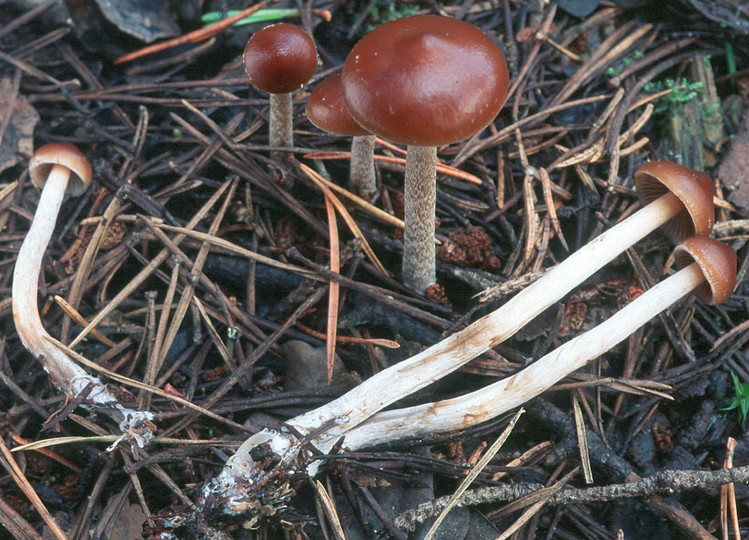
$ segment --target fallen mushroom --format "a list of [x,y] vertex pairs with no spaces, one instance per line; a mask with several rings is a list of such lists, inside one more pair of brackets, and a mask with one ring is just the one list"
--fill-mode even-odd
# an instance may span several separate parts
[[374,149],[376,137],[353,120],[344,103],[341,88],[340,73],[327,78],[317,85],[309,97],[306,107],[306,113],[309,120],[316,126],[324,131],[353,137],[351,147],[350,178],[351,186],[356,193],[368,201],[373,199],[377,191],[374,163]]
[[317,66],[317,51],[313,40],[305,31],[294,25],[286,23],[279,23],[262,28],[254,33],[248,41],[244,49],[243,60],[244,69],[250,82],[259,89],[270,94],[269,140],[271,147],[293,147],[293,110],[292,93],[302,87],[312,76]]
[[264,446],[286,459],[294,461],[293,453],[304,451],[299,436],[322,452],[327,452],[338,439],[347,435],[357,426],[387,406],[447,375],[477,356],[502,342],[625,250],[662,225],[666,225],[673,236],[689,230],[689,235],[708,235],[712,227],[714,219],[712,180],[705,174],[669,162],[649,162],[635,173],[636,182],[647,198],[661,195],[627,218],[588,243],[496,310],[418,354],[380,372],[330,403],[287,421],[290,431],[279,432],[267,429],[249,438],[228,461],[222,473],[206,487],[205,500],[214,502],[225,497],[241,506],[247,499],[237,479],[261,477],[252,454],[258,446]]
[[155,427],[151,421],[153,417],[151,413],[132,410],[123,406],[117,398],[117,393],[95,377],[91,376],[71,359],[45,330],[39,316],[37,300],[39,275],[45,250],[51,238],[59,211],[66,195],[79,196],[90,186],[92,178],[92,168],[85,156],[73,145],[66,143],[53,143],[41,147],[33,155],[29,163],[29,174],[34,185],[41,190],[40,200],[32,223],[19,251],[14,270],[12,288],[12,307],[15,326],[21,340],[30,353],[41,362],[56,386],[65,391],[70,398],[78,399],[115,419],[123,433],[142,447],[152,438]]
[[484,129],[498,114],[507,96],[509,81],[508,69],[502,51],[491,38],[475,26],[460,20],[434,15],[417,15],[402,18],[383,24],[365,36],[352,50],[346,60],[341,75],[343,98],[352,117],[369,132],[396,143],[407,145],[404,198],[405,202],[404,229],[403,283],[420,294],[436,281],[435,259],[436,147],[465,139]]
[[611,349],[660,313],[694,290],[701,301],[711,304],[721,304],[732,294],[736,278],[737,260],[735,252],[726,244],[704,236],[695,236],[685,240],[675,248],[675,256],[679,271],[648,290],[598,326],[571,340],[517,373],[471,393],[447,400],[379,413],[346,433],[344,445],[351,450],[400,439],[425,437],[443,432],[463,429],[492,419],[524,403],[543,392],[560,380]]

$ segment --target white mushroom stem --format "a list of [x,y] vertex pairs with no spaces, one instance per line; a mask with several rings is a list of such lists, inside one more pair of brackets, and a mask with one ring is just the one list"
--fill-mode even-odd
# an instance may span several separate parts
[[271,147],[293,147],[293,102],[291,93],[274,94],[270,93],[269,143]]
[[402,272],[404,284],[416,292],[423,293],[428,287],[436,282],[435,253],[436,166],[437,162],[436,147],[407,146],[404,198],[405,209],[404,214],[404,244]]
[[376,178],[374,164],[374,159],[375,135],[361,135],[353,137],[351,148],[351,161],[350,178],[352,187],[355,192],[368,201],[372,201],[377,191]]
[[350,450],[401,439],[426,437],[437,433],[463,429],[492,419],[524,403],[543,392],[560,380],[611,349],[645,324],[705,281],[704,274],[698,263],[693,263],[649,290],[593,329],[569,341],[517,373],[474,392],[448,400],[378,413],[347,433],[344,444]]
[[[324,432],[310,438],[310,442],[323,453],[328,452],[340,437],[347,436],[357,426],[384,408],[444,377],[469,361],[505,340],[625,250],[684,210],[684,206],[675,195],[669,193],[660,197],[588,243],[495,311],[420,353],[380,372],[330,403],[289,420],[287,424],[304,436],[315,433],[325,426]],[[256,464],[249,454],[261,442],[267,442],[274,448],[288,447],[290,452],[299,450],[298,440],[292,434],[266,430],[246,440],[231,458],[211,488],[223,496],[227,496],[226,486],[234,484],[238,478],[257,473]]]
[[60,165],[54,165],[42,190],[36,213],[20,249],[14,270],[12,290],[12,306],[15,326],[22,343],[43,365],[57,386],[74,398],[87,391],[85,402],[96,406],[114,418],[119,423],[121,430],[142,446],[151,438],[151,431],[143,428],[152,426],[150,421],[154,415],[150,413],[130,410],[122,406],[110,389],[97,378],[91,376],[77,364],[72,361],[62,349],[55,346],[54,341],[44,328],[39,315],[37,301],[39,275],[45,250],[51,238],[70,177],[69,169]]

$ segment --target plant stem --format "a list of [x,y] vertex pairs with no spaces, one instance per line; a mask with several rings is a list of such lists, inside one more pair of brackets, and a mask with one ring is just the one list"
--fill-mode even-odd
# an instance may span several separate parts
[[409,146],[407,150],[404,193],[405,205],[404,226],[403,281],[406,286],[419,293],[424,293],[427,288],[436,282],[435,257],[435,218],[436,196],[436,147]]
[[624,307],[600,325],[569,341],[516,374],[465,395],[443,401],[378,413],[347,433],[344,445],[351,450],[406,438],[418,438],[441,432],[463,429],[492,419],[524,403],[543,392],[560,380],[611,349],[638,329],[705,281],[704,274],[697,263],[692,264],[658,284]]
[[374,164],[374,159],[375,135],[353,136],[351,148],[350,181],[353,189],[359,196],[371,202],[377,192],[376,178]]
[[[293,147],[293,102],[291,93],[283,94],[270,94],[269,143],[271,147]],[[274,152],[278,155],[283,156],[282,152]]]

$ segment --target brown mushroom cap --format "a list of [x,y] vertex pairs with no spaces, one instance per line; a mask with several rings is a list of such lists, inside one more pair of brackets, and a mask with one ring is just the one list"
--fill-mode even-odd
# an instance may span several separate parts
[[33,184],[41,190],[44,186],[50,173],[55,165],[61,165],[69,169],[71,174],[66,192],[73,196],[78,196],[84,193],[91,184],[93,174],[91,164],[84,154],[73,144],[63,142],[46,144],[35,151],[29,162],[29,171]]
[[694,262],[698,263],[705,277],[706,282],[698,287],[695,291],[698,298],[704,302],[712,304],[719,304],[730,298],[735,285],[737,270],[737,259],[735,251],[724,243],[705,236],[694,236],[686,239],[675,248],[675,257],[678,268],[682,268]]
[[243,62],[245,71],[251,83],[259,89],[272,94],[283,94],[290,93],[302,87],[313,75],[317,66],[317,52],[314,42],[307,33],[295,25],[284,23],[279,23],[259,29],[248,41],[244,49]]
[[319,83],[309,97],[306,107],[306,113],[310,121],[316,126],[325,131],[350,136],[358,136],[369,135],[368,131],[361,126],[353,119],[345,105],[341,88],[341,81],[340,74],[335,74]]
[[460,141],[482,130],[495,118],[503,105],[508,92],[509,76],[505,59],[498,45],[486,34],[471,24],[447,17],[432,15],[417,15],[402,18],[383,24],[368,34],[353,48],[344,65],[342,73],[343,94],[348,109],[355,120],[371,132],[397,143],[418,146],[436,146]]
[[651,161],[640,167],[634,174],[634,179],[637,192],[642,203],[646,204],[669,192],[674,193],[686,207],[687,213],[682,212],[667,223],[664,227],[664,231],[667,236],[676,242],[694,235],[707,235],[711,232],[715,219],[713,200],[714,189],[712,180],[707,174],[683,166],[676,163],[665,161]]

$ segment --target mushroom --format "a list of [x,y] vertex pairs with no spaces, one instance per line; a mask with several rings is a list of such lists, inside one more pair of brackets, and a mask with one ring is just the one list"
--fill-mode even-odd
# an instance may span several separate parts
[[74,399],[82,395],[83,401],[107,413],[118,422],[122,431],[142,446],[150,439],[156,427],[151,423],[152,413],[131,410],[121,405],[115,392],[72,361],[64,350],[44,329],[39,315],[37,300],[39,275],[45,250],[51,238],[59,211],[66,195],[79,196],[90,186],[92,179],[92,167],[80,150],[68,143],[53,143],[41,147],[32,156],[29,163],[29,174],[34,185],[42,191],[33,221],[19,251],[14,270],[12,288],[12,307],[15,326],[22,342],[32,355],[41,362],[55,384]]
[[314,42],[308,34],[297,26],[286,23],[279,23],[262,28],[254,33],[248,41],[244,49],[243,60],[244,69],[251,83],[259,89],[270,94],[269,142],[271,147],[293,147],[292,92],[301,88],[313,75],[317,66],[317,52]]
[[[708,235],[714,223],[713,184],[709,176],[676,164],[649,162],[635,173],[638,186],[650,196],[661,191],[665,193],[610,229],[592,240],[496,310],[418,354],[386,369],[366,380],[342,396],[316,409],[289,420],[286,424],[322,452],[328,452],[335,442],[384,408],[438,380],[509,337],[621,253],[665,223],[672,234],[689,231],[688,235]],[[219,477],[206,488],[206,500],[227,496],[231,479],[258,474],[250,452],[259,445],[267,445],[275,452],[289,459],[303,448],[296,435],[267,429],[247,439],[229,460]],[[235,494],[238,500],[244,500],[245,494]],[[314,465],[308,470],[314,473]]]
[[353,137],[351,148],[350,181],[352,187],[357,194],[369,201],[373,199],[377,191],[374,163],[374,154],[375,136],[354,121],[346,107],[342,95],[340,74],[335,74],[322,81],[313,91],[309,97],[306,107],[306,113],[309,120],[316,126],[324,131]]
[[737,258],[735,252],[726,244],[704,236],[693,236],[684,241],[675,248],[675,258],[679,271],[648,290],[598,326],[574,338],[517,373],[474,392],[451,399],[397,410],[381,412],[346,433],[345,446],[351,450],[400,439],[425,437],[436,433],[461,429],[490,420],[522,404],[541,393],[563,378],[611,349],[660,313],[674,304],[693,290],[700,301],[717,305],[728,299],[733,292],[737,270]]
[[407,145],[404,197],[405,201],[403,271],[403,282],[408,287],[421,294],[436,281],[435,261],[436,147],[465,139],[484,129],[498,114],[507,96],[509,76],[505,59],[498,45],[481,30],[466,22],[436,15],[414,15],[383,24],[365,36],[352,50],[345,61],[341,76],[343,95],[347,108],[355,120],[370,132],[393,142]]

